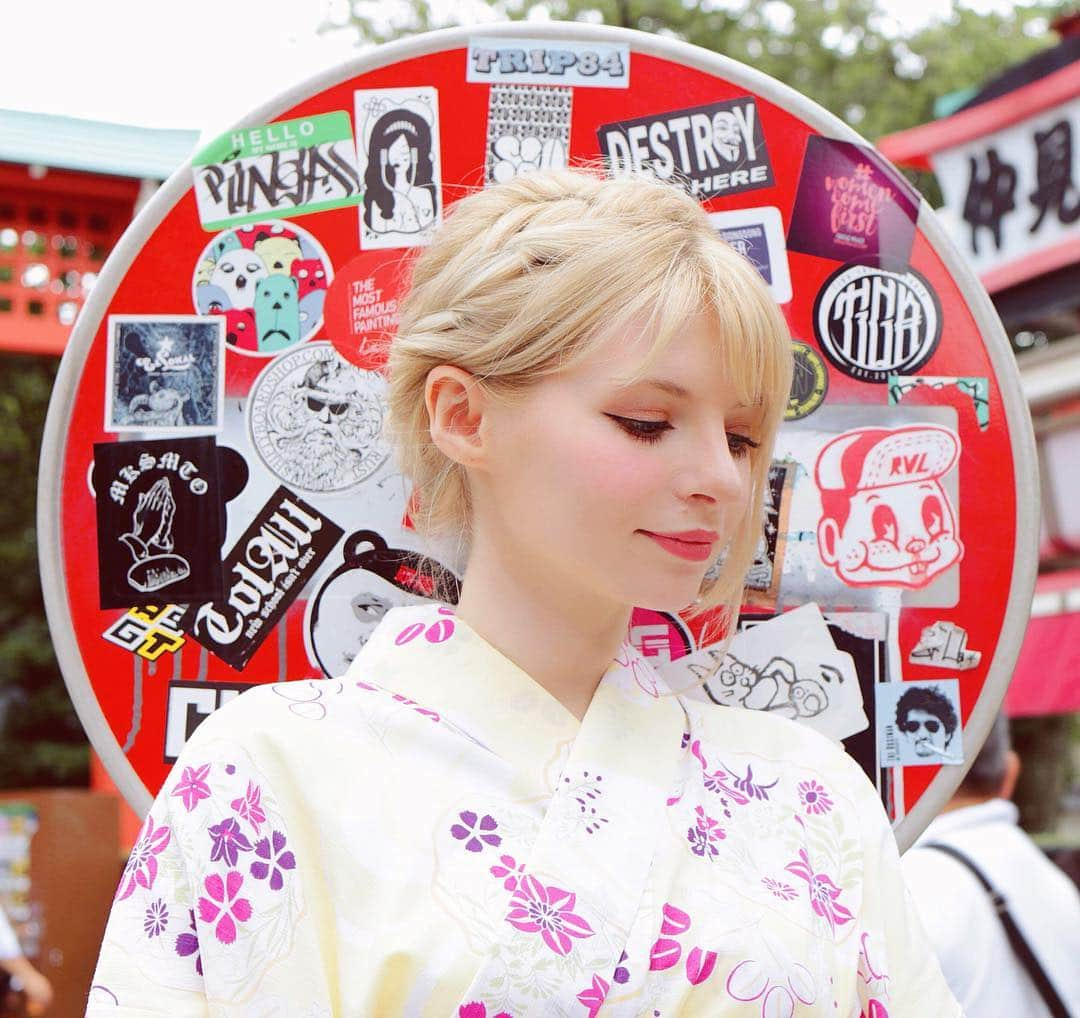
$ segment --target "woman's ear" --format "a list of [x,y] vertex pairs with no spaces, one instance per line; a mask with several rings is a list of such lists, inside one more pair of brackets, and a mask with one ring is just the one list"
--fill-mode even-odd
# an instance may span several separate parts
[[476,467],[482,459],[483,443],[480,433],[486,393],[478,380],[468,372],[452,365],[439,365],[428,372],[425,388],[425,401],[428,414],[431,440],[442,453],[455,462],[466,467]]

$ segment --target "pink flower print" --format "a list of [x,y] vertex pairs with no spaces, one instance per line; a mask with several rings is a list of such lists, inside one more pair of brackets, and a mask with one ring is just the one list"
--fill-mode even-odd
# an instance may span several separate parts
[[689,982],[693,985],[699,985],[707,980],[714,970],[717,959],[717,953],[713,951],[704,951],[699,947],[693,947],[686,960],[686,971]]
[[800,800],[807,814],[823,814],[829,812],[833,806],[833,802],[824,787],[814,780],[808,780],[797,783]]
[[[459,1006],[458,1018],[488,1018],[486,1007],[482,1002],[473,1002]],[[492,1018],[513,1018],[508,1012],[499,1012]]]
[[798,896],[795,888],[785,882],[780,882],[770,877],[766,877],[761,880],[762,885],[776,897],[785,901],[789,901],[793,900]]
[[222,943],[227,945],[235,942],[237,933],[236,922],[246,922],[252,916],[252,909],[248,899],[236,897],[242,886],[244,878],[238,870],[230,870],[224,879],[218,874],[214,873],[205,878],[204,885],[209,898],[201,895],[198,902],[199,918],[207,924],[217,920],[214,931],[216,938]]
[[259,859],[251,864],[250,871],[254,878],[261,880],[270,875],[269,885],[272,890],[280,890],[284,884],[282,871],[294,869],[296,864],[293,853],[286,849],[286,837],[281,831],[273,831],[271,838],[263,837],[256,844],[254,850]]
[[195,968],[199,976],[203,974],[199,944],[195,922],[194,911],[189,909],[189,924],[191,932],[186,932],[178,935],[175,946],[175,950],[178,955],[185,958],[195,954]]
[[508,891],[516,891],[524,870],[524,864],[517,864],[513,857],[508,855],[502,855],[500,859],[500,864],[493,865],[490,869],[491,874],[497,878],[502,879],[504,888]]
[[255,833],[259,833],[261,826],[266,820],[265,814],[261,807],[261,787],[249,780],[245,796],[231,801],[231,808],[238,813],[240,817],[248,821],[254,829]]
[[170,827],[163,825],[155,826],[152,816],[148,816],[137,841],[127,862],[116,897],[117,902],[126,899],[134,892],[136,885],[148,889],[152,887],[158,871],[158,863],[156,858],[168,845],[171,835]]
[[191,812],[201,800],[210,797],[211,790],[206,780],[212,765],[207,763],[198,768],[184,767],[181,779],[173,788],[171,795],[180,797],[187,812]]
[[561,956],[568,955],[572,947],[572,938],[584,939],[594,935],[592,928],[584,919],[573,912],[576,902],[575,894],[553,886],[547,887],[531,875],[524,875],[512,897],[506,921],[520,931],[528,933],[540,933],[544,941],[551,950]]
[[827,921],[831,932],[835,933],[835,928],[853,919],[851,912],[836,900],[842,892],[826,874],[814,872],[805,849],[799,849],[800,860],[787,865],[785,869],[807,882],[810,902],[813,911]]
[[686,912],[669,903],[665,903],[662,907],[662,919],[661,933],[667,936],[678,936],[687,931],[691,925],[691,919]]
[[209,828],[209,833],[213,843],[211,852],[210,861],[214,862],[224,859],[229,867],[235,866],[240,851],[252,851],[252,846],[250,842],[242,832],[239,823],[235,818],[230,817]]
[[698,806],[694,809],[697,816],[696,825],[688,829],[687,837],[694,855],[711,860],[718,856],[717,842],[724,839],[726,835],[718,821],[708,816],[702,807]]
[[153,938],[160,935],[166,928],[169,917],[167,905],[163,899],[158,898],[146,909],[144,920],[144,930],[148,938]]
[[864,1012],[860,1011],[860,1018],[889,1018],[888,1012],[884,1005],[876,999],[871,999],[868,1004],[868,1009]]
[[682,953],[682,948],[678,941],[665,937],[661,937],[654,942],[650,951],[650,971],[665,971],[678,963]]
[[[724,795],[740,806],[749,803],[749,798],[731,784],[731,776],[725,768],[710,772],[706,759],[700,747],[700,740],[695,740],[691,746],[691,752],[698,760],[702,768],[703,785],[707,791]],[[727,803],[725,799],[724,806],[726,811]]]
[[478,820],[477,813],[470,811],[464,811],[458,814],[462,823],[452,825],[451,833],[454,838],[460,841],[465,841],[465,849],[471,852],[481,852],[485,844],[497,848],[501,843],[501,837],[494,833],[498,826],[497,822],[489,815],[485,815]]
[[591,986],[578,994],[577,998],[582,1005],[588,1008],[588,1018],[595,1018],[607,995],[610,984],[595,973],[592,978]]

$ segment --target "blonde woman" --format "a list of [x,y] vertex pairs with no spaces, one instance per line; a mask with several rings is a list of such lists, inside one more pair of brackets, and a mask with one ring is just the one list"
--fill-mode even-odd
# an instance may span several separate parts
[[765,472],[790,383],[789,339],[782,317],[752,267],[717,239],[697,202],[667,185],[566,171],[521,177],[462,199],[419,261],[390,357],[392,427],[400,464],[416,486],[416,523],[434,537],[460,539],[466,563],[459,604],[391,609],[341,680],[255,688],[201,725],[157,799],[117,895],[87,1013],[97,1015],[495,1016],[950,1016],[959,1014],[906,903],[894,840],[872,786],[840,748],[792,722],[675,697],[626,640],[632,606],[674,611],[735,604],[758,538]]

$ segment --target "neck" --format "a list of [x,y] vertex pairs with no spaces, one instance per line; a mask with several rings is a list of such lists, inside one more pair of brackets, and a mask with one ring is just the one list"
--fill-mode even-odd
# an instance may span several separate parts
[[631,608],[603,602],[571,584],[546,583],[521,559],[499,553],[494,545],[477,540],[471,549],[456,613],[477,633],[530,676],[579,720],[583,718],[598,684],[626,637]]

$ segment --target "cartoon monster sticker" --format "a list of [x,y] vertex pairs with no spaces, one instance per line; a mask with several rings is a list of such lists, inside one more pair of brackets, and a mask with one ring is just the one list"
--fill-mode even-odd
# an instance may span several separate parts
[[286,275],[270,275],[260,281],[256,293],[254,307],[259,351],[264,352],[278,352],[298,343],[300,338],[300,310],[297,295],[297,282],[294,277]]
[[956,514],[941,480],[956,464],[960,443],[954,432],[941,426],[919,425],[892,429],[868,428],[845,432],[825,444],[815,466],[815,479],[821,495],[822,513],[817,529],[818,549],[822,561],[849,586],[888,586],[921,589],[962,558],[964,549],[958,535]]
[[216,262],[211,277],[211,284],[222,289],[228,296],[230,308],[249,308],[253,306],[256,284],[268,274],[266,266],[260,257],[252,251],[241,249],[234,249],[225,252]]

